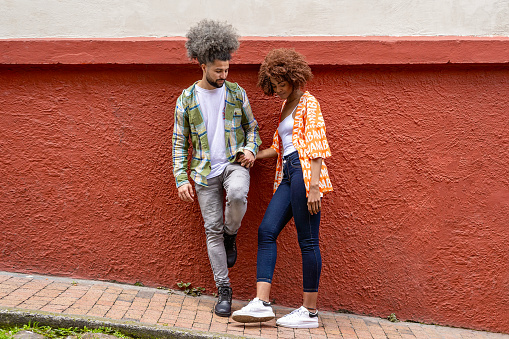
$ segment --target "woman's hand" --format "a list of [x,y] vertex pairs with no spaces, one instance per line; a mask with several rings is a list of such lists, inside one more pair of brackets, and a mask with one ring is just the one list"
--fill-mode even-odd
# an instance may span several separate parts
[[307,206],[308,204],[308,209],[311,215],[318,214],[316,213],[320,212],[321,206],[321,201],[319,187],[318,185],[314,185],[316,186],[311,186],[308,195],[308,201]]
[[254,165],[255,160],[255,156],[254,155],[251,151],[247,150],[244,150],[244,152],[237,155],[237,163],[238,161],[241,165],[242,166],[249,169],[250,168]]
[[308,209],[311,215],[317,214],[321,208],[321,202],[319,184],[319,180],[321,168],[322,160],[320,157],[315,159],[311,159],[310,163],[311,167],[311,172],[310,187],[308,195]]

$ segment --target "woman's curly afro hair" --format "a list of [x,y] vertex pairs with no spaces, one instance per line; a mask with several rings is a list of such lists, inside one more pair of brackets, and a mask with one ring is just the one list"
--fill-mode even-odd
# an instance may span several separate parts
[[232,25],[226,23],[204,19],[196,24],[195,26],[191,27],[186,36],[188,40],[185,45],[190,60],[197,59],[200,64],[205,64],[213,62],[216,60],[227,61],[231,60],[231,53],[237,50],[239,46],[238,35]]
[[258,75],[258,86],[262,88],[263,92],[267,95],[274,95],[274,91],[270,79],[272,77],[278,81],[287,81],[295,88],[300,88],[304,86],[308,80],[312,79],[312,74],[311,69],[305,60],[304,56],[293,49],[279,48],[281,49],[275,49],[268,53],[261,66]]

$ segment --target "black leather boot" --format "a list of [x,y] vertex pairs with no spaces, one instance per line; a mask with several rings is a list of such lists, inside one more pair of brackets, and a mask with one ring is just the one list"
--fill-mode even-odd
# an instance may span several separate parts
[[228,235],[224,232],[224,244],[226,252],[227,258],[227,267],[229,268],[233,267],[237,259],[236,238],[236,234],[232,235]]
[[231,314],[232,295],[232,291],[231,287],[225,286],[223,286],[218,288],[218,301],[216,305],[215,306],[215,314],[222,317],[229,317]]

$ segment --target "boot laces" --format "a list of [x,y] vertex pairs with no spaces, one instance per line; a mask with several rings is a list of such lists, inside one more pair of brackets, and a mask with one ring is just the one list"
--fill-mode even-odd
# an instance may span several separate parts
[[235,250],[236,246],[236,235],[229,235],[225,234],[225,243],[226,247],[231,248],[234,250]]
[[221,288],[219,291],[219,302],[224,301],[229,301],[230,296],[230,292],[229,288]]

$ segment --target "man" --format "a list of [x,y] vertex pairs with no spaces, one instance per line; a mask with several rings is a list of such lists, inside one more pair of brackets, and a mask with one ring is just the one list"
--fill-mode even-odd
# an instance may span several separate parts
[[[231,313],[232,290],[228,276],[228,268],[234,265],[237,257],[236,242],[236,235],[247,208],[247,197],[250,179],[249,169],[253,164],[261,142],[258,132],[258,125],[254,117],[245,91],[237,84],[226,81],[231,55],[239,47],[238,36],[231,25],[208,20],[203,20],[189,30],[187,36],[186,49],[191,60],[197,59],[203,72],[202,79],[183,91],[176,103],[173,137],[173,165],[179,199],[191,203],[194,198],[194,192],[187,176],[189,136],[193,147],[193,152],[190,167],[196,193],[204,221],[208,254],[218,291],[219,299],[215,306],[215,313],[220,316],[228,317]],[[226,202],[223,221],[223,196],[226,191]]]

